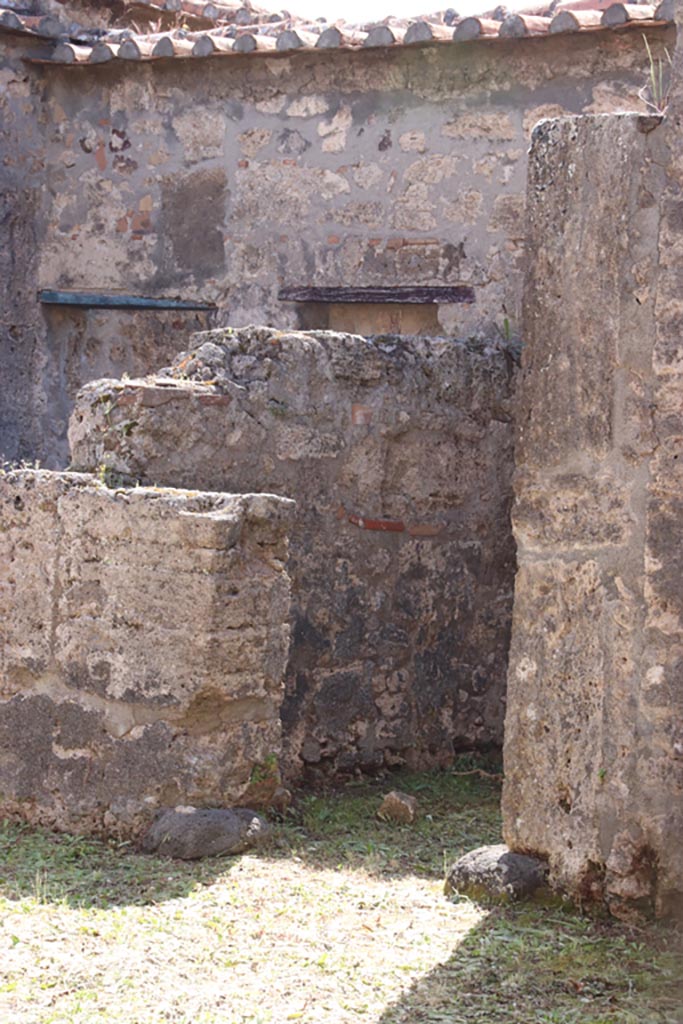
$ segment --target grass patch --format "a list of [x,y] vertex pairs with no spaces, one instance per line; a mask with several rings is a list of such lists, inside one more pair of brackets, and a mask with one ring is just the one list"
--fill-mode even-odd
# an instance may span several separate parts
[[[499,839],[499,788],[493,778],[444,772],[351,783],[342,790],[300,795],[268,846],[254,855],[186,864],[138,855],[131,847],[60,835],[8,823],[0,826],[0,1020],[19,1024],[245,1024],[345,1024],[362,1020],[378,1024],[495,1024],[682,1024],[681,953],[673,932],[654,927],[641,931],[582,917],[567,910],[520,907],[493,911],[468,901],[450,901],[442,895],[443,867],[465,850]],[[412,827],[381,822],[374,817],[383,792],[397,787],[418,797],[422,815]]]
[[[408,875],[443,880],[446,864],[476,846],[500,841],[500,788],[495,779],[469,773],[469,761],[452,772],[416,773],[398,772],[385,779],[352,781],[342,789],[303,796],[284,829],[285,848],[294,849],[312,863],[322,866],[356,868],[381,876]],[[418,798],[421,814],[412,826],[378,821],[376,812],[383,795],[393,787]]]

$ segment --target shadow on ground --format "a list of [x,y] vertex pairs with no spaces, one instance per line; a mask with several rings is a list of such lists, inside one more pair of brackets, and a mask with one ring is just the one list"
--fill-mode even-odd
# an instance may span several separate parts
[[188,896],[198,886],[209,885],[234,867],[239,858],[216,858],[198,862],[183,862],[136,853],[130,845],[105,842],[95,838],[67,835],[0,820],[0,897],[10,900],[33,899],[43,904],[52,903],[78,908],[106,909],[124,906],[144,906]]
[[571,910],[523,906],[494,909],[480,925],[469,932],[448,961],[413,984],[406,994],[386,1009],[377,1024],[683,1024],[683,934],[663,926],[632,930],[612,921],[590,919]]
[[[363,870],[381,878],[416,876],[442,880],[448,865],[463,853],[482,845],[501,841],[499,776],[490,770],[466,768],[420,773],[398,772],[380,780],[365,780],[348,784],[342,789],[299,794],[293,812],[286,817],[278,842],[281,854],[288,855],[292,852],[314,868],[346,868]],[[419,811],[415,821],[409,825],[377,820],[377,813],[384,795],[395,788],[416,797]]]
[[[362,870],[381,878],[416,876],[443,879],[445,866],[465,851],[500,839],[499,784],[480,769],[465,768],[464,772],[400,773],[381,780],[362,780],[339,789],[299,793],[283,821],[275,822],[273,839],[252,854],[275,862],[295,856],[310,868]],[[103,908],[128,905],[147,905],[187,896],[199,886],[207,886],[234,869],[240,858],[223,857],[188,863],[138,854],[131,844],[108,843],[97,839],[60,834],[16,823],[0,822],[0,896],[13,900],[29,898],[83,908]],[[376,813],[384,793],[396,787],[417,796],[421,814],[412,825],[400,825],[377,820]]]

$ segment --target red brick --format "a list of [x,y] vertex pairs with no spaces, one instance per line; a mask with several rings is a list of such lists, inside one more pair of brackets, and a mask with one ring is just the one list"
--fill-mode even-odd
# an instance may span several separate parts
[[131,229],[133,232],[140,233],[148,231],[151,226],[151,221],[148,213],[135,213],[131,220]]
[[415,524],[408,527],[408,532],[411,536],[420,537],[434,537],[440,535],[443,531],[446,525],[442,524]]
[[122,392],[117,396],[115,404],[118,407],[135,405],[138,400],[139,394],[134,390],[127,390]]
[[352,424],[357,425],[369,425],[372,423],[373,415],[373,409],[367,405],[359,404],[353,404],[351,408],[351,416]]
[[199,404],[203,406],[229,405],[232,400],[231,396],[227,394],[202,394],[198,396]]
[[96,162],[98,167],[101,172],[105,171],[107,166],[106,151],[104,143],[100,141],[97,146],[94,153]]
[[178,388],[146,387],[141,390],[141,404],[145,407],[153,408],[161,406],[177,400],[186,401],[189,397],[189,393]]

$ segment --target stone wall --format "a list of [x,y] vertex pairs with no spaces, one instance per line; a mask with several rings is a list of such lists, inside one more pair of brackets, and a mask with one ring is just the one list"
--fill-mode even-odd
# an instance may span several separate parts
[[142,381],[101,381],[87,387],[79,398],[70,429],[73,462],[80,468],[104,468],[110,478],[235,491],[268,490],[297,499],[290,563],[294,601],[293,639],[283,712],[289,775],[305,769],[340,770],[406,763],[419,766],[447,763],[455,750],[501,743],[514,555],[509,519],[512,460],[511,400],[513,355],[501,346],[438,340],[388,338],[371,342],[355,336],[327,333],[297,334],[259,328],[198,334],[194,349],[179,356],[168,376]]
[[[521,291],[526,151],[532,126],[541,116],[638,108],[648,63],[641,34],[604,32],[598,43],[594,34],[443,46],[250,57],[109,67],[49,68],[46,73],[51,225],[41,257],[42,285],[182,293],[216,302],[225,323],[301,327],[296,306],[277,301],[280,286],[340,286],[466,284],[475,288],[475,304],[439,308],[440,332],[459,337],[490,331],[507,316],[518,331]],[[672,30],[651,31],[655,53],[674,40]]]
[[262,494],[241,496],[147,488],[110,490],[91,476],[15,470],[0,476],[0,618],[3,628],[0,669],[0,812],[63,829],[137,835],[160,806],[182,804],[222,806],[251,798],[250,783],[278,757],[281,745],[280,709],[289,635],[289,582],[285,569],[291,501]]
[[[570,36],[372,50],[183,60],[70,67],[19,64],[22,84],[12,114],[16,131],[1,144],[14,161],[20,153],[25,205],[11,205],[21,232],[13,242],[20,292],[2,305],[9,331],[23,332],[5,378],[15,409],[0,433],[0,448],[7,457],[38,457],[55,467],[66,463],[64,413],[88,373],[100,374],[121,323],[141,339],[124,370],[133,375],[161,365],[178,346],[168,321],[181,320],[187,332],[198,324],[181,316],[81,314],[44,317],[35,301],[35,286],[197,298],[218,304],[217,324],[269,323],[288,328],[330,327],[368,334],[396,331],[465,337],[518,336],[523,256],[525,154],[532,125],[543,116],[637,108],[648,65],[641,32],[605,32]],[[354,286],[465,284],[474,289],[475,303],[399,310],[394,307],[337,308],[278,302],[279,287],[302,285]],[[69,349],[79,331],[100,347],[92,361]],[[673,29],[647,29],[655,55],[673,43]],[[120,359],[103,372],[119,373]]]
[[205,329],[211,321],[211,315],[203,312],[80,309],[46,305],[41,315],[44,338],[44,359],[40,377],[40,391],[43,397],[43,412],[38,427],[48,447],[39,449],[43,464],[50,469],[68,464],[67,427],[75,396],[86,382],[114,374],[134,377],[146,373],[150,368],[171,360],[189,331]]
[[[38,96],[33,73],[21,62],[25,50],[10,37],[0,38],[0,355],[3,363],[0,378],[0,457],[34,458],[45,447],[41,420],[45,412],[45,393],[40,385],[46,357],[45,333],[35,293],[38,278],[39,240],[46,234],[42,206],[46,144],[38,114]],[[54,439],[50,437],[46,447],[51,447]]]
[[683,692],[681,685],[683,622],[680,528],[683,494],[679,455],[683,438],[680,251],[682,247],[680,125],[634,116],[548,122],[535,131],[528,190],[530,267],[525,300],[525,348],[517,420],[514,526],[518,555],[505,739],[504,835],[512,848],[549,857],[554,882],[581,900],[605,899],[613,912],[625,918],[649,909],[663,915],[683,906]]
[[[37,67],[26,63],[24,58],[37,47],[18,36],[0,34],[0,355],[3,363],[0,378],[0,459],[39,461],[53,468],[67,464],[66,430],[75,392],[88,380],[113,373],[137,375],[170,359],[189,330],[206,328],[211,322],[209,314],[178,311],[148,313],[95,310],[74,310],[43,306],[38,302],[41,250],[52,229],[52,185],[48,178],[58,173],[56,167],[47,172],[50,160],[43,77]],[[89,254],[83,253],[84,273],[81,283],[87,284]],[[69,164],[59,158],[60,168]]]

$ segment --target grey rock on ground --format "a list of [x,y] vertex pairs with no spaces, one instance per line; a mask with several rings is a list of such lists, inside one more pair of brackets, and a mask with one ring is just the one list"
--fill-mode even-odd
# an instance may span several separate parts
[[415,819],[418,806],[417,800],[414,796],[398,791],[392,791],[384,796],[383,801],[377,813],[378,817],[382,820],[392,820],[401,823],[411,824]]
[[144,836],[141,844],[143,852],[157,854],[185,860],[191,860],[212,856],[243,853],[267,837],[271,831],[270,825],[260,816],[248,808],[220,809],[199,809],[192,807],[177,807],[162,812]]
[[525,899],[546,886],[547,864],[542,860],[529,856],[511,852],[505,844],[499,844],[477,848],[462,857],[450,868],[445,884],[445,892],[449,894],[455,892],[477,899],[486,899],[505,902]]

